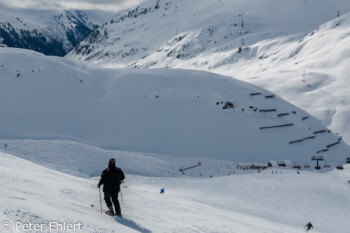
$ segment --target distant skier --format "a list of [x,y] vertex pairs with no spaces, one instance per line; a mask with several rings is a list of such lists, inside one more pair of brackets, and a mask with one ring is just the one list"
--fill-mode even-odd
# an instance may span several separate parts
[[313,226],[310,221],[305,227],[306,227],[306,232],[307,232],[312,229],[310,228],[313,228]]
[[[121,182],[125,179],[125,176],[123,172],[120,168],[115,165],[116,162],[114,158],[111,158],[109,161],[108,168],[103,171],[101,175],[101,178],[97,186],[98,186],[99,189],[101,185],[103,185],[104,199],[108,208],[108,211],[106,211],[106,214],[113,216],[114,214],[118,216],[122,216],[121,211],[120,205],[118,199],[118,194],[120,190],[120,186]],[[115,213],[113,209],[112,202],[112,200],[114,205],[115,211]]]

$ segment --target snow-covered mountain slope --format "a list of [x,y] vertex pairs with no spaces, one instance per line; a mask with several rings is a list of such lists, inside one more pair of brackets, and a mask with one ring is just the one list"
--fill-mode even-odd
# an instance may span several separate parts
[[153,153],[191,158],[211,158],[242,162],[265,162],[271,159],[278,160],[287,159],[302,162],[310,159],[312,155],[323,155],[330,161],[343,161],[350,151],[348,145],[326,128],[321,122],[302,110],[288,103],[273,93],[244,82],[206,72],[162,69],[140,70],[118,69],[97,69],[75,64],[63,58],[47,57],[37,53],[18,49],[0,48],[0,107],[3,112],[0,116],[0,138],[5,139],[70,139],[105,148]]
[[259,42],[251,46],[244,46],[241,53],[236,50],[229,52],[212,53],[205,56],[187,59],[168,59],[165,53],[159,52],[138,62],[137,66],[144,68],[157,67],[167,67],[205,70],[231,76],[242,80],[251,82],[277,93],[287,100],[310,113],[323,121],[325,125],[344,136],[345,141],[350,142],[350,129],[348,123],[350,119],[350,100],[348,75],[350,71],[349,64],[349,53],[350,41],[348,36],[350,32],[350,14],[331,21],[319,27],[305,36],[300,37],[288,36]]
[[63,56],[86,37],[91,31],[97,27],[86,15],[83,11],[73,10],[37,10],[0,8],[0,43],[4,44],[10,47],[24,48],[34,50],[49,55]]
[[[248,49],[257,53],[252,56],[247,54],[237,60],[237,62],[230,64],[220,63],[223,65],[212,69],[209,67],[203,69],[223,74],[230,75],[241,80],[248,81],[277,93],[287,100],[318,118],[329,128],[343,136],[345,141],[350,142],[350,130],[349,126],[350,116],[350,107],[349,78],[350,69],[349,65],[350,59],[350,55],[349,51],[350,45],[349,35],[350,31],[350,13],[342,17],[321,26],[306,36],[297,41],[289,41],[285,39],[270,41],[264,41],[255,45]],[[212,64],[216,63],[212,58]],[[228,57],[223,57],[223,59],[228,59]]]
[[[350,10],[349,1],[312,1],[308,0],[286,1],[201,1],[179,1],[156,1],[147,1],[142,5],[129,13],[122,12],[110,22],[95,31],[69,54],[70,58],[103,66],[118,67],[159,68],[166,67],[205,70],[226,75],[256,84],[274,92],[320,119],[328,127],[344,136],[345,141],[350,142],[350,130],[348,124],[350,117],[348,82],[349,37],[350,15],[345,13]],[[155,9],[155,4],[160,7]]]
[[[341,233],[348,233],[349,207],[350,203],[349,186],[345,181],[350,175],[350,167],[346,166],[344,171],[323,174],[308,172],[302,172],[298,175],[295,171],[278,170],[278,174],[272,174],[269,169],[260,174],[240,175],[212,178],[192,178],[178,177],[168,178],[164,177],[152,178],[126,174],[126,179],[122,187],[123,198],[120,197],[123,219],[113,218],[100,213],[99,193],[96,185],[98,181],[97,177],[92,179],[81,178],[65,174],[45,168],[28,161],[6,154],[1,153],[0,173],[1,179],[0,210],[1,227],[10,227],[10,232],[29,232],[23,229],[23,224],[38,224],[42,227],[42,231],[32,229],[32,232],[49,232],[51,223],[51,230],[57,230],[57,221],[61,224],[75,224],[75,232],[202,232],[206,233],[213,232],[288,233],[301,232],[306,223],[311,221],[314,226],[313,232],[322,233],[334,232]],[[162,187],[166,190],[164,194],[158,193]],[[132,165],[136,161],[128,160],[128,164]],[[86,157],[79,157],[83,162]],[[103,210],[107,209],[103,202]],[[73,161],[69,164],[74,165]]]
[[174,58],[185,60],[196,57],[202,57],[208,54],[232,51],[237,51],[240,46],[248,46],[263,40],[270,39],[287,34],[304,33],[312,30],[321,24],[335,18],[338,11],[345,12],[350,11],[350,6],[347,0],[326,0],[322,1],[314,0],[268,0],[264,1],[256,0],[252,1],[236,0],[196,0],[192,1],[180,0],[147,0],[134,9],[120,12],[93,33],[70,53],[69,57],[90,62],[96,64],[131,65],[138,60],[160,52],[166,54],[169,59]]

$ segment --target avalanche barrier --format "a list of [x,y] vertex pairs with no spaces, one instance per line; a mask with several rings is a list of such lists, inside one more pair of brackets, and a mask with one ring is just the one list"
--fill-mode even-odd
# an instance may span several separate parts
[[280,125],[270,126],[260,127],[260,130],[268,129],[275,128],[290,127],[295,125],[291,123],[292,124],[286,124]]

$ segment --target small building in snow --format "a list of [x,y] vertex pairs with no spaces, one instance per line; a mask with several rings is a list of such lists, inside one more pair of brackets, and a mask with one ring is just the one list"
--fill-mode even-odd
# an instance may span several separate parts
[[240,164],[240,168],[241,166],[243,170],[249,170],[253,169],[262,170],[266,169],[269,166],[266,166],[266,164],[257,163],[253,163],[251,164]]
[[268,167],[279,167],[278,163],[276,162],[278,161],[270,160],[268,163]]

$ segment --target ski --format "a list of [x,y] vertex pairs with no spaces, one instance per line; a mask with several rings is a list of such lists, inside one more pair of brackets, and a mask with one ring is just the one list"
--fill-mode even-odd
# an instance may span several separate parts
[[97,208],[94,204],[89,205],[98,212],[101,213],[101,210]]

